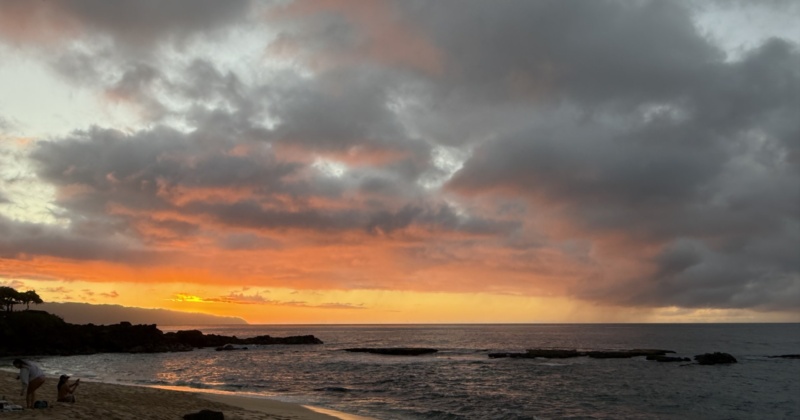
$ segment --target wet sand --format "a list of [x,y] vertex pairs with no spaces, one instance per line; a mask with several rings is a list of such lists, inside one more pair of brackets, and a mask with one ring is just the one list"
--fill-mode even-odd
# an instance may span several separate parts
[[[64,403],[56,402],[56,390],[57,378],[48,377],[45,383],[36,393],[36,399],[48,401],[49,407],[44,409],[26,409],[22,411],[1,411],[0,416],[4,419],[48,419],[57,420],[80,419],[126,420],[143,419],[158,419],[171,420],[182,419],[184,414],[193,413],[205,409],[223,412],[225,420],[259,420],[266,419],[289,420],[361,420],[366,418],[326,410],[273,400],[262,398],[254,398],[232,394],[215,394],[169,389],[132,386],[88,381],[82,379],[76,393],[76,403]],[[24,406],[25,398],[18,395],[21,387],[15,373],[3,371],[0,374],[0,396],[15,404]]]

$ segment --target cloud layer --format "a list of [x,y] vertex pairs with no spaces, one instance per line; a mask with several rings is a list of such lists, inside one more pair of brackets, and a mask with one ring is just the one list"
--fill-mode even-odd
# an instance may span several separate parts
[[[130,1],[109,6],[104,2],[3,2],[0,17],[17,25],[0,25],[4,54],[37,57],[65,86],[93,92],[109,106],[123,106],[139,119],[133,127],[77,124],[23,147],[37,181],[55,190],[49,209],[56,224],[0,214],[0,261],[15,262],[6,277],[43,275],[42,265],[102,262],[123,271],[190,266],[205,273],[201,282],[319,290],[371,289],[557,296],[603,305],[796,311],[800,295],[800,53],[795,39],[772,37],[734,57],[697,25],[698,6],[692,2],[544,1],[296,1],[284,3]],[[0,106],[0,131],[11,139],[18,116]],[[0,210],[17,204],[18,198],[0,190]],[[763,7],[794,13],[790,6],[772,3]]]

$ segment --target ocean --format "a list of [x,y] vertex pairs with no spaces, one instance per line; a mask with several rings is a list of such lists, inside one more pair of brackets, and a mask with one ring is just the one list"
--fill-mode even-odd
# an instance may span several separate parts
[[[35,358],[49,374],[68,373],[77,378],[149,386],[162,386],[242,393],[315,406],[381,419],[800,419],[800,360],[773,358],[767,356],[800,353],[800,324],[574,324],[515,325],[313,325],[293,326],[257,325],[162,327],[164,331],[199,328],[202,332],[245,337],[267,334],[278,337],[313,334],[326,343],[322,345],[247,346],[248,350],[219,352],[212,349],[156,354],[101,354],[81,356]],[[688,357],[707,352],[727,352],[738,358],[738,364],[706,366],[687,363],[659,363],[640,357],[628,359],[534,359],[488,358],[489,352],[521,352],[529,348],[612,349],[657,348],[676,351],[676,355]],[[421,356],[388,356],[342,351],[351,347],[433,347],[440,352]]]

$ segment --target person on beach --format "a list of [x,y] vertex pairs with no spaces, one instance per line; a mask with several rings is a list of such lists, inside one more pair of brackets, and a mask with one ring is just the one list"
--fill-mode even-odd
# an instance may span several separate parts
[[34,408],[35,396],[35,390],[42,386],[45,381],[45,376],[41,369],[35,364],[29,361],[25,361],[21,359],[14,359],[12,363],[16,368],[21,369],[18,377],[22,384],[23,385],[19,396],[26,395],[26,408]]
[[69,376],[65,375],[61,375],[58,382],[57,387],[58,394],[57,399],[58,402],[64,402],[75,403],[75,398],[74,393],[79,384],[80,379],[78,379],[70,385],[69,380]]

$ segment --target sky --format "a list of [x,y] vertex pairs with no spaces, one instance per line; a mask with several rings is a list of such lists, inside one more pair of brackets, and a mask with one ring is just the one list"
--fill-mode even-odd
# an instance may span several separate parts
[[800,37],[800,4],[790,1],[288,0],[284,1],[148,0],[0,0],[0,285],[35,291],[46,301],[121,305],[240,317],[252,323],[731,322],[800,322]]

